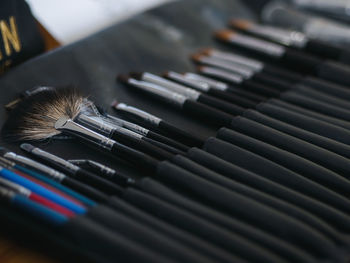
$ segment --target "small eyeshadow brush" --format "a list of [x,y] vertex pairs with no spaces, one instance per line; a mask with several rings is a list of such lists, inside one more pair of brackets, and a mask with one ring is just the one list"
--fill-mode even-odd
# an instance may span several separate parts
[[175,126],[156,116],[135,107],[127,105],[124,103],[119,103],[118,101],[114,101],[111,106],[112,108],[128,117],[145,124],[157,130],[167,136],[188,146],[195,146],[199,147],[203,145],[204,140],[193,134],[183,130]]
[[248,20],[232,19],[229,24],[236,29],[246,33],[272,41],[285,46],[291,47],[298,50],[318,56],[327,59],[338,61],[345,64],[350,64],[350,53],[347,49],[337,46],[328,44],[327,42],[314,39],[309,39],[304,33],[287,29],[276,27],[269,25],[265,25],[257,24]]
[[350,85],[350,67],[344,64],[338,63],[337,62],[324,60],[314,56],[295,50],[290,49],[281,45],[238,33],[230,30],[222,30],[215,33],[215,37],[219,40],[246,50],[253,51],[259,54],[282,64],[300,73],[313,75],[324,79],[334,81],[334,82],[346,85]]
[[220,99],[215,98],[199,92],[169,80],[153,74],[146,72],[142,73],[131,73],[130,75],[138,80],[146,82],[152,83],[161,87],[178,93],[185,96],[189,99],[209,106],[227,113],[230,114],[235,115],[242,112],[242,108],[238,107]]
[[118,76],[118,80],[131,87],[133,87],[168,103],[174,106],[190,116],[206,121],[209,124],[217,126],[225,126],[230,124],[233,115],[231,115],[190,99],[185,96],[178,93],[173,92],[152,83],[143,81],[140,81],[125,75]]

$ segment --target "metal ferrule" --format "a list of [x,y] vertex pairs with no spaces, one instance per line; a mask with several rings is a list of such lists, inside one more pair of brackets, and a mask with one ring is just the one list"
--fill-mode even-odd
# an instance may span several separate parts
[[227,71],[211,67],[203,67],[201,71],[201,73],[205,74],[205,75],[217,78],[236,84],[241,84],[243,81],[243,77]]
[[96,117],[88,116],[85,114],[80,114],[73,120],[80,124],[106,136],[109,137],[113,134],[114,127],[109,124],[105,123],[100,117]]
[[284,29],[279,28],[271,26],[254,24],[252,26],[244,30],[246,30],[246,31],[257,35],[274,41],[284,45],[300,48],[303,48],[306,44],[308,40],[306,36],[303,33],[295,31]]
[[90,160],[69,160],[69,162],[73,163],[78,165],[87,164],[93,168],[94,168],[100,171],[100,173],[101,173],[107,176],[112,177],[116,174],[116,172],[115,170],[104,165],[100,163]]
[[31,89],[24,91],[23,95],[26,97],[29,97],[44,91],[48,91],[56,89],[54,87],[44,86],[37,86],[39,87],[35,87]]
[[107,122],[111,124],[118,125],[125,128],[135,132],[141,135],[146,136],[148,135],[149,131],[149,130],[141,126],[124,120],[107,114],[103,119]]
[[161,87],[166,89],[183,95],[190,99],[195,100],[197,100],[200,95],[201,94],[194,90],[174,82],[150,73],[143,73],[143,78],[142,76],[143,81],[149,82],[160,86]]
[[282,57],[285,53],[286,50],[283,46],[266,41],[256,38],[244,35],[238,33],[234,33],[230,38],[229,41],[230,43],[262,53],[266,54],[270,56],[278,58]]
[[75,172],[79,170],[80,169],[78,166],[74,165],[63,159],[57,156],[42,150],[39,148],[35,148],[30,152],[36,156],[40,156],[43,159],[49,160],[71,171]]
[[138,88],[139,89],[147,92],[157,96],[168,102],[181,108],[187,99],[187,97],[178,93],[174,92],[173,92],[158,85],[151,83],[143,81],[139,81],[135,79],[129,79],[128,82],[131,85]]
[[253,59],[252,59],[239,55],[229,52],[224,52],[216,50],[214,50],[210,52],[210,56],[216,58],[228,61],[245,66],[255,71],[256,72],[260,72],[264,67],[264,63],[260,61]]
[[55,124],[55,128],[58,130],[63,131],[70,134],[80,138],[93,144],[99,147],[106,149],[110,151],[113,147],[116,142],[115,141],[110,139],[83,126],[66,117],[61,117]]
[[59,182],[63,180],[66,176],[64,174],[57,171],[47,166],[32,160],[26,157],[19,155],[16,154],[12,152],[8,152],[3,156],[6,158],[24,165],[41,172],[42,173],[47,175],[54,180],[55,180]]
[[123,103],[120,103],[115,106],[115,109],[122,111],[127,112],[139,117],[143,120],[147,122],[156,126],[158,126],[162,119],[146,112],[134,107],[127,105]]
[[186,79],[195,81],[199,81],[205,83],[207,83],[210,87],[211,88],[223,91],[226,91],[228,87],[227,84],[216,80],[193,73],[185,73],[184,76]]
[[241,75],[243,78],[248,79],[252,77],[255,72],[251,69],[242,65],[234,64],[230,61],[220,59],[212,57],[201,57],[200,61],[204,64],[221,68],[232,72]]
[[167,76],[171,79],[175,81],[177,81],[185,85],[196,89],[204,92],[208,92],[210,90],[210,86],[208,83],[198,80],[199,79],[195,80],[186,78],[184,75],[176,73],[177,72],[170,71]]
[[24,196],[29,197],[31,193],[31,191],[24,187],[22,187],[22,186],[12,182],[0,177],[0,185],[9,189],[15,192]]

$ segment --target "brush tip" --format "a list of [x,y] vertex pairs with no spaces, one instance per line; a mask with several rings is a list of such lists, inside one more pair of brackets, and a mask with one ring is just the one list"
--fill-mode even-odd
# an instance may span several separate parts
[[214,52],[214,49],[212,48],[205,48],[201,50],[200,53],[204,55],[209,56]]
[[220,30],[215,32],[215,37],[220,40],[226,41],[230,39],[231,37],[235,35],[235,32],[231,30],[223,29],[225,30]]
[[120,82],[124,83],[128,83],[128,81],[130,78],[130,76],[126,74],[120,74],[117,76],[117,80]]
[[130,72],[129,75],[130,76],[135,79],[140,80],[142,80],[143,76],[144,73],[142,72]]
[[234,27],[241,30],[246,30],[252,27],[253,25],[253,23],[248,20],[244,19],[232,19],[230,22],[230,26]]
[[116,108],[117,107],[119,103],[118,100],[114,100],[111,104],[112,109],[113,108]]
[[202,57],[205,56],[200,53],[196,53],[196,54],[191,55],[191,59],[195,62],[200,62]]
[[28,143],[22,143],[20,146],[21,149],[27,152],[32,152],[32,151],[35,147],[32,145]]
[[198,66],[197,69],[198,72],[203,72],[205,70],[205,66]]

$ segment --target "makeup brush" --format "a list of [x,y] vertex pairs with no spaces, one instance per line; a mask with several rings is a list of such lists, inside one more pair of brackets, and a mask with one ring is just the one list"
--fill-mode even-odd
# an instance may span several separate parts
[[[147,72],[143,73],[131,73],[130,75],[135,78],[139,80],[155,84],[171,91],[176,92],[180,94],[185,96],[190,99],[217,109],[230,114],[235,115],[241,113],[243,109],[238,106],[233,105],[225,101],[207,95],[188,87],[179,84],[169,80]],[[164,74],[166,77],[167,73]]]
[[248,20],[240,20],[232,19],[229,24],[236,29],[246,33],[272,41],[285,46],[294,48],[298,50],[318,56],[327,59],[329,59],[341,62],[345,64],[350,64],[350,52],[344,48],[329,44],[329,43],[314,39],[309,39],[304,33],[272,26],[270,25],[265,25],[257,24]]
[[16,194],[15,192],[8,189],[0,186],[0,197],[2,201],[6,201],[15,207],[25,211],[31,215],[55,226],[61,225],[67,222],[68,218],[60,213],[57,212],[33,201],[20,194]]
[[144,136],[155,141],[168,145],[177,149],[183,152],[188,152],[186,151],[190,148],[189,147],[183,144],[169,138],[158,133],[152,131],[134,123],[132,123],[103,112],[101,116],[105,122],[115,125],[118,125],[132,131]]
[[[200,91],[206,93],[211,96],[215,97],[246,108],[254,107],[256,103],[253,101],[245,98],[241,96],[238,96],[233,93],[229,93],[224,90],[228,88],[228,84],[220,85],[221,83],[217,81],[197,75],[195,76],[190,73],[183,74],[179,74],[171,71],[163,74],[168,78],[178,82],[182,84]],[[212,87],[218,87],[218,82],[220,87],[218,89]]]
[[[237,74],[242,77],[247,84],[252,83],[252,84],[257,83],[267,87],[272,90],[283,91],[285,87],[280,85],[280,80],[285,78],[279,75],[272,75],[268,73],[258,72],[248,66],[246,66],[239,62],[237,62],[229,57],[222,58],[220,53],[219,57],[215,55],[217,52],[210,49],[203,51],[200,53],[196,54],[191,57],[195,63],[214,67],[226,70],[231,72]],[[246,77],[236,70],[236,68],[245,68],[245,71],[250,72],[248,77]],[[295,75],[293,81],[293,82],[297,79]]]
[[[342,86],[329,81],[324,80],[310,76],[303,76],[299,74],[295,74],[292,80],[282,75],[273,75],[279,79],[279,85],[277,85],[281,90],[285,90],[290,89],[293,84],[298,84],[302,85],[309,86],[317,90],[342,98],[350,99],[350,91],[346,86]],[[266,65],[260,60],[253,59],[231,52],[221,51],[214,49],[206,49],[205,55],[215,58],[236,64],[240,65],[244,65],[253,69],[255,68],[250,66],[255,64],[253,63],[260,63],[264,66]],[[262,82],[268,85],[275,85],[269,82]],[[287,73],[289,74],[292,72],[288,71]],[[266,74],[271,74],[270,72]]]
[[57,212],[65,216],[70,217],[72,217],[76,214],[70,210],[64,207],[59,205],[54,202],[32,192],[28,189],[12,182],[2,178],[0,178],[0,186],[6,187],[8,189],[33,201]]
[[314,75],[323,79],[334,81],[334,82],[346,85],[350,85],[350,67],[343,64],[330,61],[326,61],[317,57],[295,50],[289,49],[280,45],[245,35],[229,30],[222,30],[215,33],[215,37],[219,40],[239,47],[240,48],[252,51],[281,63],[284,65],[304,74]]
[[163,133],[163,134],[183,143],[189,146],[195,146],[200,147],[204,142],[204,140],[195,135],[191,134],[186,131],[182,130],[158,117],[135,107],[127,105],[124,103],[119,103],[118,101],[114,101],[111,105],[113,109],[147,125],[158,130],[158,131]]
[[[67,161],[55,155],[45,151],[28,143],[24,143],[19,147],[26,152],[32,155],[41,161],[59,170],[68,171],[68,173],[75,177],[79,170],[84,172],[82,173],[87,173],[87,170],[85,170],[76,165],[72,162]],[[90,161],[89,163],[93,163],[95,167],[99,168],[104,174],[108,174],[108,180],[114,181],[121,185],[125,186],[134,181],[128,176],[123,175],[111,169],[101,165],[95,162]],[[115,186],[109,183],[107,184]],[[119,194],[119,189],[118,192]]]
[[131,87],[136,88],[172,105],[191,116],[203,120],[212,125],[219,126],[225,126],[229,124],[233,115],[231,115],[190,99],[185,96],[175,92],[170,91],[158,85],[149,82],[141,81],[137,80],[126,75],[119,75],[118,80]]

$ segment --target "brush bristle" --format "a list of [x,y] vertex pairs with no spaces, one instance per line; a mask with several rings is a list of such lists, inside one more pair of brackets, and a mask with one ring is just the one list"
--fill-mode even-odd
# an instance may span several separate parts
[[253,26],[252,22],[248,21],[249,20],[239,19],[234,19],[230,21],[230,25],[236,28],[241,30],[245,30],[251,28]]
[[235,32],[231,30],[222,30],[215,32],[215,37],[220,40],[225,41],[229,40],[233,35],[234,37]]
[[46,90],[29,97],[18,104],[18,105],[10,114],[2,130],[2,137],[8,141],[17,141],[44,140],[61,133],[55,129],[55,122],[62,117],[66,117],[74,119],[84,107],[84,98],[76,89],[69,87],[67,88],[63,88],[48,90]]
[[203,49],[199,52],[202,54],[208,56],[210,56],[214,50],[213,48],[207,48]]
[[143,76],[143,72],[130,72],[130,74],[129,75],[133,78],[138,80],[142,80]]
[[200,62],[202,57],[203,57],[203,55],[199,53],[197,53],[192,55],[191,54],[191,59],[195,62]]
[[125,74],[121,74],[117,76],[117,80],[120,82],[127,84],[129,79],[130,79],[130,76]]

